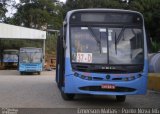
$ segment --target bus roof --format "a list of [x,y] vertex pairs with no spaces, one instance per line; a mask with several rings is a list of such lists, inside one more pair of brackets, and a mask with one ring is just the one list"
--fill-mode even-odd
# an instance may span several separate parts
[[140,12],[131,10],[118,9],[114,9],[102,8],[90,8],[86,9],[80,9],[72,10],[68,11],[68,14],[70,14],[74,12],[81,11],[112,11],[115,12],[113,11],[120,12],[126,12],[137,13],[142,14]]

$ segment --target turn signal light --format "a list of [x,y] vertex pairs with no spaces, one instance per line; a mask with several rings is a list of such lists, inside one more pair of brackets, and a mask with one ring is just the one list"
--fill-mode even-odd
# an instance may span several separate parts
[[78,77],[82,79],[88,80],[92,80],[92,77],[91,76],[87,76],[79,74],[76,72],[74,74],[75,77]]

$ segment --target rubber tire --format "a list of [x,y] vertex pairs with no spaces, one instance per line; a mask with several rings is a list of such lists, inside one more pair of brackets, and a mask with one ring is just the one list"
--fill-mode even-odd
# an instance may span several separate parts
[[61,95],[64,100],[69,101],[73,100],[75,95],[76,94],[67,94],[62,91],[61,90]]
[[24,72],[20,72],[20,75],[24,75]]
[[125,102],[126,96],[124,95],[117,95],[116,98],[117,102]]
[[38,75],[41,75],[41,72],[37,72]]

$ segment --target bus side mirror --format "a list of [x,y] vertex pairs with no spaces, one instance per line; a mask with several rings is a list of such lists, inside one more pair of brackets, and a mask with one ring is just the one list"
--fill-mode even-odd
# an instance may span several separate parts
[[[59,38],[61,43],[62,41],[63,48],[66,49],[67,47],[65,43],[65,40],[63,36],[59,35],[58,36],[58,40]],[[57,43],[57,45],[58,45],[58,44]]]
[[66,49],[67,48],[64,38],[63,39],[63,48]]
[[66,49],[67,48],[66,43],[66,39],[65,41],[66,37],[66,32],[67,22],[65,20],[63,23],[63,48]]

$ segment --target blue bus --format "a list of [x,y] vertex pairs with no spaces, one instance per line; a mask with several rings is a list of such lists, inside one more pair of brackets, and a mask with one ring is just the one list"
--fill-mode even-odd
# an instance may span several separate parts
[[147,90],[148,63],[147,52],[146,34],[145,30],[144,21],[142,14],[138,12],[129,10],[109,9],[80,9],[74,10],[68,12],[65,19],[63,23],[63,29],[61,30],[57,40],[57,53],[56,76],[56,81],[61,93],[63,100],[72,100],[76,94],[108,95],[112,95],[116,96],[116,100],[120,102],[124,102],[126,98],[126,95],[146,94]]
[[21,75],[22,75],[28,72],[33,73],[38,73],[40,76],[41,70],[42,72],[43,62],[43,57],[42,48],[26,47],[22,47],[24,48],[20,48],[19,59],[19,70]]
[[12,67],[17,67],[18,63],[18,60],[19,50],[13,49],[7,49],[3,50],[3,58],[2,56],[3,60],[3,63],[5,68],[10,68],[10,67],[14,68]]

